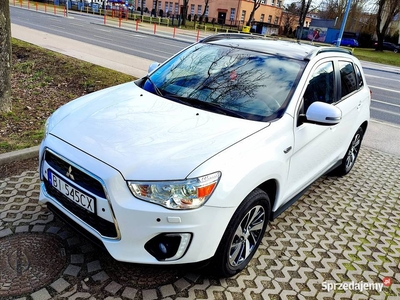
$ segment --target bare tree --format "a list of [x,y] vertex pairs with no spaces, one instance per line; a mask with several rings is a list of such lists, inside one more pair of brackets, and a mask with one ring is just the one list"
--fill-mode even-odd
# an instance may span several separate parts
[[307,3],[306,0],[301,0],[301,4],[299,14],[299,24],[297,32],[297,40],[299,40],[301,39],[305,21],[308,13],[309,12],[312,1],[313,0],[307,0]]
[[1,0],[0,3],[0,112],[7,112],[11,111],[11,59],[12,55],[11,48],[11,40],[10,17],[9,0]]
[[261,0],[253,0],[253,8],[251,12],[248,20],[246,24],[247,26],[251,26],[250,25],[254,18],[255,11],[259,8],[261,4]]
[[371,13],[365,13],[360,19],[360,32],[365,33],[370,35],[370,39],[375,34],[376,22],[376,15]]
[[210,1],[211,0],[204,0],[205,5],[204,8],[203,12],[200,18],[200,20],[202,20],[203,22],[207,9],[208,5]]
[[[369,5],[371,1],[369,0],[352,0],[347,22],[345,29],[352,32],[362,32],[360,31],[371,33],[375,32],[376,16],[375,12],[372,14],[368,11],[370,10]],[[336,20],[336,28],[339,28],[344,18],[345,13],[347,5],[347,0],[323,0],[320,6],[319,15],[321,19],[325,19]]]
[[296,25],[299,14],[299,10],[300,11],[298,6],[296,3],[292,2],[289,6],[285,6],[284,8],[284,12],[282,14],[282,18],[285,14],[285,17],[281,19],[285,22],[281,25],[283,25],[283,34],[293,33],[292,32],[292,28]]
[[378,39],[378,45],[377,50],[383,51],[383,43],[385,35],[391,23],[396,15],[400,13],[400,0],[378,0],[377,7],[378,5],[377,18],[376,28],[376,32]]
[[158,0],[155,0],[154,3],[154,16],[157,17],[158,13],[157,8],[158,10]]
[[321,7],[322,9],[320,10],[319,15],[322,19],[326,19],[333,20],[333,19],[342,20],[346,7],[347,0],[338,0],[340,1],[334,0],[323,0],[321,3]]
[[188,10],[188,6],[189,0],[183,0],[183,3],[181,13],[181,21],[182,19],[181,24],[182,26],[186,26],[186,21]]

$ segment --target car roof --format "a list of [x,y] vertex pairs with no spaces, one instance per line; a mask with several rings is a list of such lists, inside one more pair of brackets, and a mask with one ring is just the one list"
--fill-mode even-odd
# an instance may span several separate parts
[[200,43],[209,43],[254,51],[300,60],[309,60],[313,57],[321,53],[331,52],[351,54],[349,50],[337,47],[323,46],[319,46],[293,41],[288,41],[277,39],[266,38],[262,36],[249,35],[243,34],[217,34],[204,39]]

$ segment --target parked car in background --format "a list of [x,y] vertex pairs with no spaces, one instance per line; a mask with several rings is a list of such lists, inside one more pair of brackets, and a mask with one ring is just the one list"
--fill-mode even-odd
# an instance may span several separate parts
[[[348,38],[342,38],[340,45],[342,46],[353,47],[358,47],[359,45],[358,41],[356,39]],[[332,45],[336,45],[337,44],[337,40],[334,40],[332,43]]]
[[[387,42],[383,42],[383,50],[386,50],[391,51],[395,53],[399,53],[400,51],[400,46],[393,43]],[[375,42],[374,45],[375,49],[378,49],[378,42]]]
[[313,182],[326,173],[342,176],[350,172],[356,161],[369,120],[371,95],[360,62],[349,50],[338,47],[323,47],[241,34],[221,34],[208,37],[188,47],[160,65],[154,63],[147,76],[134,81],[89,94],[68,103],[55,111],[45,124],[45,136],[40,148],[40,201],[70,224],[102,244],[117,261],[163,265],[209,262],[218,276],[229,277],[243,270],[252,258],[264,236],[269,221],[276,218],[300,197]]

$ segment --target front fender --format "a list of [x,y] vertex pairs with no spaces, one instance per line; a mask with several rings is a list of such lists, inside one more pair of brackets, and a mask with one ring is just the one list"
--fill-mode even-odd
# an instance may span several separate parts
[[[268,180],[274,180],[277,184],[275,203],[282,203],[280,186],[284,186],[288,173],[291,153],[284,153],[288,147],[293,146],[293,119],[288,115],[284,115],[280,120],[240,141],[206,161],[192,172],[188,177],[196,177],[218,171],[222,173],[221,179],[214,193],[206,204],[207,206],[224,207],[237,207],[250,192]],[[275,204],[272,210],[277,209]]]

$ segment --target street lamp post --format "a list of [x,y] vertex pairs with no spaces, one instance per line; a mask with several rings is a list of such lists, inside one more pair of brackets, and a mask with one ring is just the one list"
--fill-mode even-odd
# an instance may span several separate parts
[[341,27],[338,38],[336,43],[336,47],[339,47],[341,43],[342,38],[345,27],[351,4],[351,0],[348,0],[348,1],[345,13],[344,18],[342,22]]
[[68,8],[69,0],[67,0],[66,3],[66,16],[68,19]]

